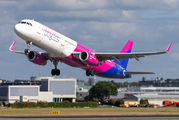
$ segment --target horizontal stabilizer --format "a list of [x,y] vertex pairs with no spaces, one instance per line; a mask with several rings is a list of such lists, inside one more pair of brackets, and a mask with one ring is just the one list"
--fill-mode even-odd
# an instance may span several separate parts
[[125,76],[126,75],[133,74],[156,74],[153,72],[138,72],[128,71],[124,71]]

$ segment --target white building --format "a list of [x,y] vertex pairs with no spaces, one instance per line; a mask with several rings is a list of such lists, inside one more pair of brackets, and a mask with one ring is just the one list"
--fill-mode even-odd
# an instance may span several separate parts
[[0,88],[0,100],[1,102],[5,101],[9,101],[9,103],[11,103],[21,100],[19,99],[25,97],[31,102],[44,101],[51,102],[55,102],[67,100],[73,102],[75,102],[76,96],[76,79],[71,79],[73,78],[67,79],[56,79],[49,77],[45,78],[42,78],[41,81],[41,85],[1,85]]
[[178,95],[165,95],[151,94],[146,95],[148,94],[143,95],[145,94],[141,95],[134,95],[137,99],[138,97],[138,101],[140,101],[142,99],[148,99],[149,104],[156,104],[162,106],[163,106],[163,101],[179,101],[179,99]]
[[163,101],[179,101],[179,88],[177,87],[133,87],[129,88],[126,88],[128,89],[122,92],[125,93],[127,95],[133,94],[133,96],[137,97],[139,102],[142,99],[148,99],[148,102],[151,104],[157,104],[161,106],[163,105]]

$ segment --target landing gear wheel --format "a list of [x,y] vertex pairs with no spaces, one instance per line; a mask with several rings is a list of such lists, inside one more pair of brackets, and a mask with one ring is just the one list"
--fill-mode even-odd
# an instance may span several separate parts
[[91,76],[94,76],[95,73],[94,70],[91,70]]
[[54,69],[51,70],[51,74],[53,77],[56,73],[56,70]]
[[52,69],[51,73],[53,77],[55,75],[59,76],[60,74],[60,70],[58,69]]
[[90,76],[91,72],[90,70],[86,70],[86,75],[89,76]]
[[96,75],[95,74],[94,70],[86,70],[86,75],[89,76],[91,75],[92,76]]
[[55,67],[55,69],[52,69],[51,73],[53,77],[55,75],[59,76],[60,75],[60,71],[61,70],[57,69],[57,66],[59,61],[54,58],[52,59],[51,59],[53,63],[53,64]]
[[56,69],[56,75],[59,76],[60,74],[60,70],[58,69]]

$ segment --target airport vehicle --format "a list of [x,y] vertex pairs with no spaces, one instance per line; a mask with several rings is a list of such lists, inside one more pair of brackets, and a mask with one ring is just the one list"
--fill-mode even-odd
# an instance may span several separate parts
[[173,101],[163,101],[163,106],[178,107],[179,107],[179,102]]
[[3,101],[3,106],[8,106],[9,102],[7,101]]
[[[96,52],[86,47],[67,37],[59,33],[40,23],[33,20],[25,19],[15,25],[14,30],[17,35],[27,43],[27,47],[28,48],[23,51],[14,51],[13,49],[16,42],[16,41],[13,42],[9,49],[11,51],[17,53],[26,55],[29,61],[35,64],[40,65],[46,65],[48,59],[49,60],[54,63],[55,69],[51,69],[51,74],[59,76],[60,75],[60,71],[57,67],[59,61],[66,64],[71,66],[74,67],[80,68],[86,71],[86,75],[88,76],[92,76],[96,75],[101,77],[112,78],[130,78],[132,73],[133,74],[155,74],[152,72],[140,72],[126,71],[127,67],[129,58],[134,58],[139,61],[139,58],[142,57],[149,55],[163,54],[169,52],[172,42],[171,42],[169,46],[165,51],[155,52],[133,53],[131,53],[133,42],[129,40],[124,47],[120,53],[102,53]],[[30,51],[30,45],[32,44],[48,52],[46,52]]]

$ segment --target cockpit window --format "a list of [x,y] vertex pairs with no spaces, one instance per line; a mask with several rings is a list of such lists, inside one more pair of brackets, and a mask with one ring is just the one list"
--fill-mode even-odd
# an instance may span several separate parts
[[32,26],[32,24],[28,22],[24,22],[22,21],[18,23],[21,24],[26,24]]
[[21,22],[21,24],[26,24],[26,22]]

